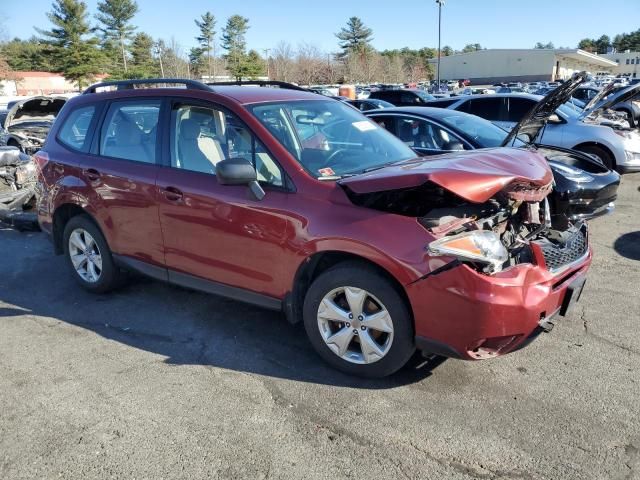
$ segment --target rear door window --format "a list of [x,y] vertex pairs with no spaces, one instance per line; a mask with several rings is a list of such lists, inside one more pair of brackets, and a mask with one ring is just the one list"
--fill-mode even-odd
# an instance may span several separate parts
[[134,101],[118,101],[111,104],[107,112],[101,131],[99,154],[103,156],[152,164],[156,162],[157,138],[157,127],[161,104],[160,100],[136,100]]
[[510,122],[519,122],[534,106],[537,102],[524,98],[508,98],[508,108],[506,120]]
[[472,99],[464,104],[464,108],[459,108],[457,109],[492,121],[501,120],[503,111],[503,98],[479,98],[475,99]]
[[395,119],[393,116],[383,115],[376,115],[369,118],[378,124],[378,125],[396,136],[397,136],[395,124]]
[[423,149],[433,151],[440,151],[463,150],[464,146],[461,140],[446,130],[438,126],[427,120],[410,117],[401,117],[397,119],[397,135],[406,145],[416,149]]
[[414,94],[409,92],[402,92],[400,95],[400,102],[403,104],[414,104],[421,103],[421,99]]
[[95,106],[91,105],[75,109],[68,115],[60,129],[58,136],[58,140],[64,145],[70,148],[84,153],[88,152],[90,146],[87,137],[88,130],[95,113]]

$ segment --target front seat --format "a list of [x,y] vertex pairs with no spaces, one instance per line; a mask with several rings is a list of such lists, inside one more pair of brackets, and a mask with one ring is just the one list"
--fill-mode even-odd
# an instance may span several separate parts
[[200,138],[200,125],[195,119],[185,119],[180,122],[179,136],[177,144],[179,155],[180,168],[206,173],[215,174],[215,166],[224,156],[218,142],[213,139],[207,138]]

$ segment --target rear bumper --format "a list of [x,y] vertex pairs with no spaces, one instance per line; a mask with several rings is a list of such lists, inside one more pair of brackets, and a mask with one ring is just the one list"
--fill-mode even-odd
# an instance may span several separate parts
[[477,360],[499,356],[519,349],[547,328],[551,318],[558,314],[563,305],[568,287],[571,283],[584,276],[591,263],[591,250],[586,256],[558,274],[554,274],[544,268],[530,264],[522,264],[490,276],[481,274],[463,264],[416,282],[407,287],[407,293],[414,312],[417,347],[425,352],[468,360]]

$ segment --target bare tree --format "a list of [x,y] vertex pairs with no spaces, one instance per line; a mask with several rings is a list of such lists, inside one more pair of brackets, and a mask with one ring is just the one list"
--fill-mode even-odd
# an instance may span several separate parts
[[300,84],[309,85],[318,82],[322,74],[324,65],[324,56],[318,48],[318,47],[309,43],[304,42],[299,44],[296,57],[297,68],[296,77]]
[[269,70],[273,79],[287,82],[292,81],[296,70],[295,57],[295,53],[289,43],[285,41],[281,41],[276,45],[270,58]]
[[169,77],[177,78],[190,76],[188,59],[186,57],[182,48],[177,42],[173,36],[168,42],[162,42],[162,61],[164,73]]

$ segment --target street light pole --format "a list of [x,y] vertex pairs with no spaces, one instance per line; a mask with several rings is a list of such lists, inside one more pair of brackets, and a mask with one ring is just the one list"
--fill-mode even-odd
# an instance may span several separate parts
[[437,84],[436,84],[438,93],[440,90],[440,72],[441,50],[441,9],[445,2],[444,0],[435,0],[438,5],[438,49],[437,72]]
[[263,49],[265,55],[267,71],[267,78],[269,81],[270,77],[270,73],[269,56],[270,48],[265,48],[267,49]]

